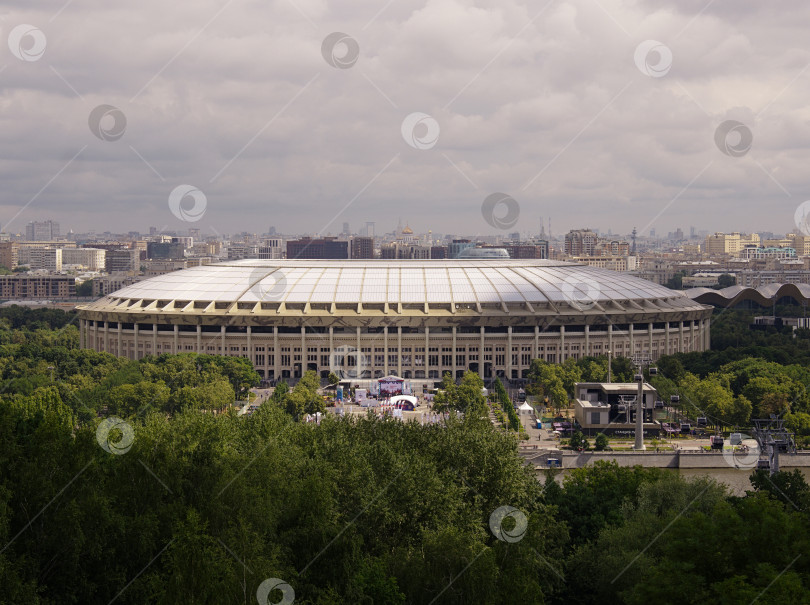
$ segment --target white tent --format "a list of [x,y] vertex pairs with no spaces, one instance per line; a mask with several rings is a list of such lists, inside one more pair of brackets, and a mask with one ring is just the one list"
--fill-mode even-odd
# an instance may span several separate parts
[[524,402],[518,409],[520,414],[526,414],[533,413],[534,411],[533,407],[527,403]]
[[418,398],[414,396],[404,395],[398,395],[391,398],[390,401],[393,405],[400,402],[408,402],[416,406],[418,402]]

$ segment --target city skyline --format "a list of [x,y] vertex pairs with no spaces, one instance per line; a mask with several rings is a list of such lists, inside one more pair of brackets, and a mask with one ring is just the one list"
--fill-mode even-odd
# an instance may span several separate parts
[[191,15],[183,7],[79,5],[50,2],[36,9],[15,2],[4,16],[6,123],[4,186],[0,222],[17,232],[29,221],[53,217],[65,230],[122,230],[146,215],[159,229],[180,230],[190,222],[204,231],[234,232],[247,223],[285,223],[290,233],[339,234],[342,223],[391,222],[403,214],[438,231],[488,235],[509,231],[532,232],[551,215],[558,234],[586,223],[609,225],[616,232],[664,232],[699,221],[707,231],[763,229],[788,233],[798,206],[810,196],[801,170],[809,157],[805,103],[809,57],[801,25],[810,8],[796,1],[777,13],[752,1],[724,5],[687,1],[674,8],[654,1],[637,4],[564,2],[535,6],[525,2],[482,2],[474,7],[447,0],[430,0],[417,6],[363,2],[339,7],[310,2],[264,6],[204,3]]

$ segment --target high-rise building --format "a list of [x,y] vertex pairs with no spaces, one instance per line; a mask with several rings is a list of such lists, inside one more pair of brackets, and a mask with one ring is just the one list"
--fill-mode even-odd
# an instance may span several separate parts
[[26,225],[26,240],[31,241],[51,241],[58,240],[60,234],[59,223],[49,220],[45,221],[33,221]]
[[351,235],[350,226],[348,222],[344,222],[343,225],[343,229],[342,234],[346,236]]
[[13,269],[19,264],[19,243],[7,241],[5,242],[0,242],[0,266],[1,266],[7,269]]
[[297,240],[291,240],[287,241],[287,259],[349,259],[348,241],[342,240],[338,240],[333,237],[327,237],[318,239],[304,238]]
[[564,252],[568,255],[573,256],[593,256],[598,238],[595,232],[589,229],[570,230],[565,236]]
[[105,269],[107,273],[129,272],[138,271],[140,268],[140,251],[137,249],[119,249],[115,250],[107,250],[105,260]]
[[351,238],[350,243],[350,258],[355,259],[374,259],[374,237],[366,237],[356,236]]

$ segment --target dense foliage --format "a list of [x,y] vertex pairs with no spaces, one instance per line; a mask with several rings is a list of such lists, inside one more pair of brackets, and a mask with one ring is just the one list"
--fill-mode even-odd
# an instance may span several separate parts
[[[55,331],[38,316],[21,317],[16,330],[0,312],[0,603],[54,605],[58,603],[255,603],[260,585],[277,577],[295,589],[295,603],[720,603],[805,603],[810,589],[810,488],[800,472],[752,475],[753,490],[743,497],[730,496],[725,487],[705,478],[687,481],[670,470],[624,468],[609,462],[569,472],[561,483],[548,476],[543,486],[519,455],[516,436],[488,422],[479,378],[471,373],[458,386],[448,379],[437,399],[449,416],[447,423],[426,425],[374,418],[337,419],[327,414],[320,425],[301,422],[301,415],[322,409],[315,376],[308,374],[291,389],[283,382],[253,416],[237,416],[231,403],[256,381],[248,362],[215,356],[165,355],[134,362],[78,349],[75,328],[53,316]],[[788,370],[793,383],[785,383],[775,367],[750,362],[727,368],[715,381],[736,396],[755,399],[756,378],[768,378],[787,391],[805,381],[799,370]],[[586,380],[607,368],[598,358],[565,364],[545,376],[565,389],[578,371]],[[676,382],[692,380],[684,368]]]

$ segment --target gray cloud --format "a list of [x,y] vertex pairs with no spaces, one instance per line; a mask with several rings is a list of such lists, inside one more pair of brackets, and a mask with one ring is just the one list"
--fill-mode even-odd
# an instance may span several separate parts
[[[418,229],[460,233],[496,233],[479,214],[484,197],[501,190],[522,204],[517,231],[536,232],[540,218],[552,217],[557,232],[584,224],[622,230],[645,226],[678,196],[653,224],[660,232],[691,225],[709,229],[791,229],[794,207],[808,197],[804,168],[810,158],[807,98],[810,58],[805,39],[810,7],[797,1],[787,10],[773,11],[752,0],[734,3],[579,1],[540,3],[512,0],[490,1],[428,0],[419,4],[306,1],[206,1],[168,4],[151,0],[125,6],[100,1],[9,3],[0,23],[4,40],[17,24],[33,24],[47,35],[47,50],[38,62],[21,62],[3,44],[0,79],[2,111],[0,223],[4,225],[30,202],[8,228],[19,231],[27,221],[51,216],[72,229],[143,230],[149,225],[185,228],[169,211],[166,200],[173,187],[188,182],[208,196],[207,215],[194,227],[222,232],[263,230],[270,224],[289,232],[339,231],[342,222],[377,221],[379,230],[392,228],[400,215]],[[715,127],[728,118],[743,122],[753,131],[753,150],[741,159],[722,155],[714,144]],[[399,130],[404,117],[420,111],[435,117],[442,130],[435,148],[421,151],[406,145]],[[632,57],[638,44],[652,38],[672,49],[673,63],[668,75],[654,79],[639,72]],[[101,103],[119,107],[127,117],[127,133],[118,141],[100,141],[87,126],[88,114]],[[351,69],[334,69],[320,56],[322,39],[337,30],[356,38],[361,56]]]

